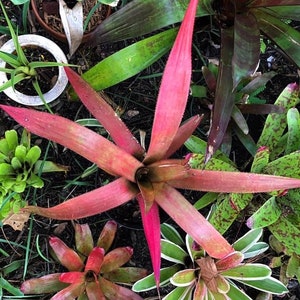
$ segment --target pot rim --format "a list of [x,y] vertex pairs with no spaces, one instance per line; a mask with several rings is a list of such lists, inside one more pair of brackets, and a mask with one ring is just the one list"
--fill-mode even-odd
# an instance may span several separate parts
[[[31,34],[17,36],[21,46],[36,46],[41,48],[51,53],[57,62],[62,63],[67,63],[67,59],[64,53],[58,45],[49,39],[39,35]],[[58,66],[58,77],[56,82],[54,86],[47,92],[43,94],[46,102],[47,103],[51,102],[56,99],[61,95],[68,83],[68,79],[63,67],[64,66]],[[3,91],[7,96],[18,103],[30,106],[36,106],[43,105],[44,103],[39,96],[33,96],[27,95],[15,90],[11,86]],[[1,50],[12,54],[15,50],[14,44],[12,39],[2,45]],[[8,80],[6,72],[0,72],[0,84],[4,83]],[[0,67],[5,67],[6,62],[0,59]]]
[[[60,41],[67,43],[67,38],[65,34],[58,31],[53,30],[44,20],[40,15],[39,13],[39,9],[36,4],[37,0],[30,0],[32,9],[35,17],[40,25],[50,34]],[[87,43],[90,39],[91,38],[93,33],[96,30],[97,26],[95,29],[87,33],[84,33],[81,44]],[[107,13],[105,18],[107,18],[111,13],[111,8],[109,5],[101,4],[104,5],[107,7]]]

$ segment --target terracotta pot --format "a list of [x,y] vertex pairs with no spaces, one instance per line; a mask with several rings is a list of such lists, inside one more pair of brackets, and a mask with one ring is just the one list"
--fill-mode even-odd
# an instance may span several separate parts
[[[67,59],[64,53],[59,46],[52,41],[42,36],[31,34],[23,35],[18,37],[19,42],[22,47],[39,47],[49,52],[54,58],[56,62],[63,63],[67,63]],[[59,65],[57,79],[53,87],[47,92],[43,94],[45,100],[47,104],[58,98],[65,88],[68,83],[68,79],[65,72],[63,67]],[[32,106],[38,106],[44,104],[40,97],[38,96],[27,95],[22,93],[16,89],[9,87],[3,91],[9,98],[21,104]],[[15,50],[13,40],[8,41],[2,45],[1,50],[8,53],[12,53],[16,51]],[[0,72],[0,85],[8,81],[7,74],[4,72]],[[0,67],[6,67],[6,62],[0,59]]]
[[[43,13],[44,15],[44,10],[48,11],[48,14],[58,14],[59,8],[57,0],[47,1],[43,1],[43,6],[42,10],[39,6],[39,4],[40,0],[30,0],[33,13],[35,17],[38,22],[45,30],[47,32],[55,38],[63,42],[67,43],[67,39],[65,34],[59,31],[54,29],[48,25],[44,18]],[[82,44],[86,43],[91,39],[93,31],[97,28],[94,29],[94,30],[84,34],[82,40]],[[111,7],[107,5],[103,5],[107,11],[106,15],[104,19],[108,17],[111,13]]]

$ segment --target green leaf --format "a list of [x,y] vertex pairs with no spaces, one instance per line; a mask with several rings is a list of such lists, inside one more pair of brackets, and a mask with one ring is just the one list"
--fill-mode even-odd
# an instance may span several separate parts
[[273,196],[264,203],[247,221],[247,226],[250,228],[261,228],[266,227],[271,224],[272,224],[277,221],[281,214],[281,210],[277,204],[276,202],[276,198]]
[[199,210],[205,207],[213,202],[217,200],[219,194],[218,193],[208,192],[209,193],[205,193],[194,205],[194,207],[198,210]]
[[244,280],[252,281],[253,280],[263,279],[269,277],[272,273],[270,268],[268,266],[261,264],[244,264],[233,268],[220,272],[221,275],[232,279],[239,280],[243,281]]
[[[39,160],[35,163],[33,173],[38,174],[39,170],[41,173],[60,172],[65,172],[69,171],[70,168],[68,166],[64,166],[59,164],[57,164],[51,161],[45,161]],[[40,169],[41,167],[41,170]]]
[[279,176],[283,176],[296,178],[300,178],[300,151],[295,151],[297,152],[294,152],[279,158],[269,163],[268,164],[264,169],[264,173],[271,174],[275,174]]
[[184,269],[186,270],[182,270],[173,275],[170,281],[173,285],[180,287],[186,287],[190,285],[196,280],[196,276],[195,274],[196,270],[194,269]]
[[[82,75],[82,78],[86,80],[91,86],[93,88],[98,91],[107,88],[135,75],[152,64],[165,54],[172,46],[178,30],[174,28],[142,40],[119,51],[101,61]],[[72,98],[76,97],[72,90],[70,94]]]
[[287,277],[292,278],[295,276],[296,276],[299,282],[300,278],[300,257],[298,255],[292,254],[288,262],[286,273]]
[[281,6],[273,7],[268,7],[268,12],[271,14],[275,13],[274,14],[274,15],[282,19],[282,18],[284,19],[295,20],[300,21],[300,6],[298,5],[293,5],[289,6],[279,5]]
[[7,157],[10,153],[9,147],[6,139],[2,138],[4,139],[0,139],[0,153],[1,153],[5,156],[3,157]]
[[[261,135],[257,144],[259,146],[267,146],[270,151],[270,157],[272,161],[279,154],[276,149],[279,142],[286,128],[287,124],[286,115],[282,114],[270,113],[267,118]],[[289,84],[281,93],[274,104],[283,107],[287,110],[295,106],[299,103],[299,99],[298,95],[299,93],[298,86],[295,82],[294,84]]]
[[276,222],[268,226],[268,228],[276,238],[277,240],[283,244],[286,248],[286,249],[292,253],[297,253],[295,254],[300,255],[300,230],[292,223],[283,216],[281,216]]
[[18,136],[16,131],[14,130],[7,130],[5,133],[5,138],[7,142],[8,146],[10,150],[10,151],[14,151],[18,144]]
[[299,112],[297,108],[290,108],[287,113],[288,136],[285,152],[285,154],[288,154],[292,152],[300,149],[300,138],[299,140],[300,132],[300,119]]
[[286,55],[290,57],[299,68],[300,66],[300,55],[299,51],[300,41],[300,32],[268,13],[267,9],[255,9],[255,15],[257,18],[260,30],[262,31],[281,48]]
[[12,166],[14,170],[18,170],[18,169],[22,168],[22,164],[18,158],[17,157],[13,157],[11,161],[11,166]]
[[[154,272],[144,278],[140,280],[139,280],[133,285],[132,290],[136,292],[148,291],[149,290],[154,289],[156,288],[156,284],[154,276]],[[181,266],[177,264],[176,264],[169,267],[163,268],[160,270],[160,286],[162,286],[168,283],[169,283],[170,279],[176,272],[180,270]]]
[[23,296],[24,294],[17,288],[13,286],[6,280],[1,276],[0,277],[0,289],[2,288],[9,292],[11,294],[15,296]]
[[[92,37],[93,43],[95,46],[97,44],[110,43],[147,34],[156,30],[182,21],[183,17],[188,5],[189,1],[185,0],[164,0],[156,1],[158,0],[133,0],[122,8],[117,11],[98,26]],[[197,16],[202,16],[214,14],[211,0],[204,1],[199,1]]]
[[6,163],[1,163],[0,166],[0,176],[4,176],[13,175],[15,172],[13,168],[10,164]]
[[267,243],[263,242],[258,242],[251,247],[245,252],[244,253],[244,259],[252,258],[253,257],[257,256],[266,251],[269,247],[269,245]]
[[[193,135],[188,138],[188,139],[185,143],[185,145],[188,149],[190,151],[193,153],[199,154],[203,154],[203,156],[206,152],[207,143],[203,140]],[[230,164],[234,165],[234,163],[223,153],[221,151],[217,150],[214,156],[214,158],[221,160]]]
[[25,162],[26,154],[27,152],[27,148],[23,145],[18,145],[15,149],[15,150],[14,154],[16,158],[20,161],[21,164]]
[[30,148],[26,155],[25,160],[25,161],[29,163],[30,166],[32,166],[36,163],[39,158],[41,154],[41,149],[37,146],[32,146],[34,147]]
[[240,280],[242,283],[254,288],[262,291],[267,292],[278,295],[280,295],[284,294],[288,292],[288,290],[283,283],[282,283],[278,280],[272,277],[270,277],[265,279],[246,281],[248,280]]
[[225,233],[226,231],[236,219],[240,215],[240,211],[244,209],[249,203],[252,200],[253,196],[252,194],[228,194],[224,196],[224,200],[220,203],[216,205],[216,208],[211,215],[209,220],[216,229],[221,233]]
[[188,164],[189,164],[191,168],[196,169],[203,169],[210,170],[230,171],[237,171],[237,170],[233,164],[228,163],[216,158],[212,158],[210,161],[205,164],[205,156],[201,154],[192,154],[192,155],[189,160]]
[[247,251],[250,248],[259,240],[262,235],[262,229],[254,229],[250,230],[244,235],[235,242],[232,245],[235,250],[243,253]]
[[227,296],[231,299],[234,300],[252,300],[252,298],[251,298],[247,295],[240,289],[235,285],[231,282],[229,282],[230,286],[230,290],[227,292]]
[[251,173],[262,173],[269,161],[269,151],[268,147],[264,147],[264,146],[258,149],[254,157],[251,168]]
[[190,287],[177,287],[173,290],[167,295],[162,299],[166,300],[184,300],[191,299],[191,296],[189,296],[192,290],[192,286]]
[[29,178],[28,178],[26,182],[27,184],[27,185],[31,186],[35,188],[42,188],[44,185],[44,183],[42,179],[36,175],[35,174],[31,174]]
[[0,59],[7,63],[8,64],[13,68],[17,68],[17,67],[21,66],[21,64],[18,60],[16,55],[5,52],[4,52],[0,50]]
[[164,223],[162,224],[161,225],[161,233],[164,239],[168,240],[179,246],[183,246],[185,245],[184,241],[177,230],[172,226],[170,224]]
[[166,240],[161,240],[161,257],[169,261],[176,263],[183,264],[184,266],[185,261],[188,256],[188,253],[185,251],[179,246],[170,241]]

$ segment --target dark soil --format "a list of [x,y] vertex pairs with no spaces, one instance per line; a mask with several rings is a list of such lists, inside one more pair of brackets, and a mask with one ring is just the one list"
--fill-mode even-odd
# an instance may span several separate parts
[[[74,232],[71,222],[51,220],[33,215],[22,231],[15,231],[7,225],[3,226],[0,231],[0,248],[8,254],[0,256],[0,269],[13,261],[25,259],[25,250],[23,249],[29,241],[31,252],[25,278],[40,277],[46,274],[63,271],[62,267],[53,261],[49,253],[48,238],[52,235],[56,235],[65,241],[70,247],[74,249]],[[115,104],[118,110],[122,112],[121,118],[139,139],[139,130],[145,130],[147,144],[151,129],[157,94],[160,82],[160,77],[154,77],[148,80],[144,76],[162,71],[167,57],[163,58],[140,74],[106,90],[106,94]],[[80,178],[81,174],[92,164],[69,150],[64,148],[59,145],[51,144],[47,159],[72,167],[68,174],[53,174],[44,176],[45,186],[42,190],[30,190],[28,200],[31,204],[32,193],[36,193],[39,206],[51,206],[91,190],[112,179],[100,170],[85,178]],[[114,246],[130,246],[134,248],[134,255],[130,261],[130,265],[152,270],[149,254],[143,231],[139,229],[141,225],[140,214],[135,202],[124,205],[125,213],[120,208],[82,220],[76,220],[76,222],[89,224],[96,240],[103,226],[108,219],[113,218],[120,224]],[[296,68],[270,45],[262,58],[260,68],[264,71],[274,69],[280,74],[269,82],[266,90],[260,96],[272,104],[284,87],[289,83],[299,80]],[[106,45],[92,49],[85,47],[80,48],[70,62],[82,66],[77,71],[84,72],[99,61],[135,40],[110,45]],[[199,41],[203,59],[214,58],[219,54],[218,41],[218,36],[207,33],[210,25],[196,22],[195,39]],[[53,108],[54,112],[72,120],[91,117],[88,111],[78,102],[71,102],[67,99],[67,95],[63,95]],[[209,126],[210,109],[207,104],[191,98],[185,113],[184,119],[198,113],[205,114],[204,120],[195,134],[205,139]],[[235,159],[239,166],[243,166],[250,156],[235,136],[231,153],[231,157]],[[265,116],[249,116],[250,133],[254,139],[258,138],[264,122]],[[232,243],[237,237],[238,233],[245,231],[244,219],[240,218],[225,235]],[[199,54],[195,52],[193,63],[193,82],[204,84],[200,72],[202,64]],[[0,116],[0,135],[3,136],[5,130],[15,128],[21,130],[21,128],[1,111]],[[21,268],[10,274],[7,279],[12,284],[18,287],[23,281],[24,263]],[[298,300],[300,292],[299,284],[294,280],[289,283],[290,293],[280,299],[284,300],[291,299]],[[38,144],[44,151],[49,143],[37,137],[33,137],[33,143]],[[189,193],[184,195],[193,203],[199,199],[201,193]],[[140,294],[146,299],[156,299],[156,291]],[[0,102],[12,105],[17,105],[6,98],[2,92],[0,96]],[[38,33],[49,37],[38,24],[34,23]],[[271,66],[265,61],[270,55],[274,55],[275,59]],[[183,148],[177,153],[179,157],[185,156],[187,150]],[[50,259],[50,264],[38,254],[37,249],[46,257]],[[266,264],[272,253],[267,253],[263,259]],[[67,45],[57,42],[67,52]],[[161,291],[162,295],[169,290],[166,288]],[[50,299],[49,295],[38,299]],[[279,274],[279,270],[275,269],[275,276]],[[207,210],[201,211],[206,216]]]

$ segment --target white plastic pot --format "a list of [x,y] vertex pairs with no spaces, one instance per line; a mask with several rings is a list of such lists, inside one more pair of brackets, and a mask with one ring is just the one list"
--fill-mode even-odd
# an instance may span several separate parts
[[[67,63],[67,59],[65,55],[59,46],[52,41],[42,36],[31,34],[26,34],[18,37],[19,42],[22,47],[30,46],[34,46],[39,47],[51,53],[57,62]],[[68,82],[68,79],[63,67],[59,65],[58,70],[58,76],[57,80],[55,84],[49,91],[44,94],[44,98],[47,104],[58,98],[64,90]],[[10,87],[3,91],[7,96],[18,103],[30,106],[38,106],[44,104],[39,96],[34,96],[26,95]],[[13,40],[8,40],[0,49],[0,50],[9,53],[13,53],[15,50]],[[8,81],[7,74],[4,72],[0,72],[0,85]],[[0,59],[0,67],[6,67],[6,62]]]

